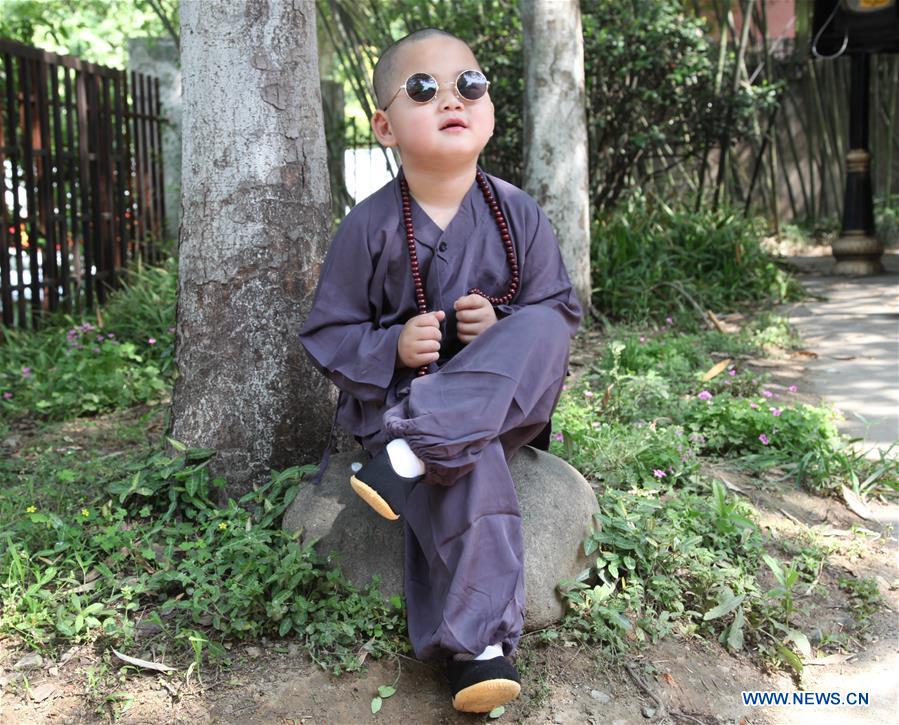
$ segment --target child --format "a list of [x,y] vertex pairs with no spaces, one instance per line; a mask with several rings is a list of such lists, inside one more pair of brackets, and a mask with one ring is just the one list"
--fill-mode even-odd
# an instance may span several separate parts
[[375,457],[351,478],[351,486],[383,517],[405,520],[405,590],[410,640],[419,659],[445,658],[455,709],[485,713],[519,695],[519,675],[508,658],[515,651],[523,627],[524,579],[521,516],[506,460],[544,429],[559,398],[567,369],[570,341],[582,316],[549,222],[534,200],[521,190],[480,170],[476,160],[494,131],[494,112],[487,81],[467,44],[445,31],[425,29],[406,36],[386,50],[374,69],[374,85],[379,107],[370,122],[381,145],[398,148],[402,163],[398,177],[352,209],[337,230],[321,272],[313,306],[299,337],[313,363],[340,388],[336,419]]

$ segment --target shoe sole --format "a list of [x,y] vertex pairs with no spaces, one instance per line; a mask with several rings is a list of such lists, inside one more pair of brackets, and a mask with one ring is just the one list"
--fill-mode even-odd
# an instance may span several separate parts
[[382,517],[389,520],[395,520],[399,519],[399,515],[394,512],[386,501],[372,488],[354,476],[351,476],[350,482],[353,489],[364,501]]
[[506,704],[519,696],[521,687],[519,683],[509,679],[493,679],[480,682],[469,686],[458,692],[453,699],[452,704],[457,711],[476,713],[488,713],[498,706]]

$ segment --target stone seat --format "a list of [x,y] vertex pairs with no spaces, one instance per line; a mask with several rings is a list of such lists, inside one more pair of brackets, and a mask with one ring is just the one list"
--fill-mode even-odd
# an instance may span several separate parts
[[[592,516],[599,510],[595,494],[583,476],[567,463],[551,454],[524,445],[510,461],[510,472],[515,483],[522,515],[525,550],[526,631],[543,628],[559,620],[563,613],[563,602],[556,589],[559,580],[574,578],[591,564],[583,554],[583,540],[589,535]],[[316,549],[339,565],[345,577],[358,588],[366,588],[375,574],[381,576],[380,589],[385,597],[403,593],[403,524],[380,517],[353,492],[349,484],[352,462],[366,462],[368,456],[361,450],[332,455],[329,467],[318,486],[305,485],[284,515],[283,527],[290,531],[304,530],[304,540],[317,540]]]

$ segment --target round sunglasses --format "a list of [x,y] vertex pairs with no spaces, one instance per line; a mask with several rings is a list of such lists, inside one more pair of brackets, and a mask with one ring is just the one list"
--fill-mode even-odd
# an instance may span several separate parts
[[[435,98],[439,88],[437,80],[429,74],[424,72],[411,74],[381,110],[386,111],[396,98],[399,93],[405,90],[408,97],[413,101],[420,104],[424,104]],[[452,84],[456,94],[460,99],[468,101],[476,101],[485,95],[489,87],[490,83],[480,71],[474,70],[467,70],[460,73]]]

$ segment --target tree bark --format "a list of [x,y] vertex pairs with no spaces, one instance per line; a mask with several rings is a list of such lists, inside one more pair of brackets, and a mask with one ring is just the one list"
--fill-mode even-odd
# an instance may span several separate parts
[[524,125],[524,188],[540,203],[552,223],[560,242],[561,251],[574,288],[586,311],[590,304],[590,220],[588,196],[588,147],[586,123],[583,41],[580,7],[577,0],[523,0],[521,6],[525,68]]
[[180,268],[177,312],[176,361],[179,372],[173,395],[170,435],[184,444],[217,449],[210,473],[227,479],[226,495],[237,496],[268,478],[269,471],[317,460],[327,438],[333,402],[329,384],[308,362],[297,339],[299,329],[309,310],[330,234],[330,198],[316,48],[316,12],[313,0],[257,0],[214,2],[186,0],[181,4],[183,103],[182,221],[179,243]]

